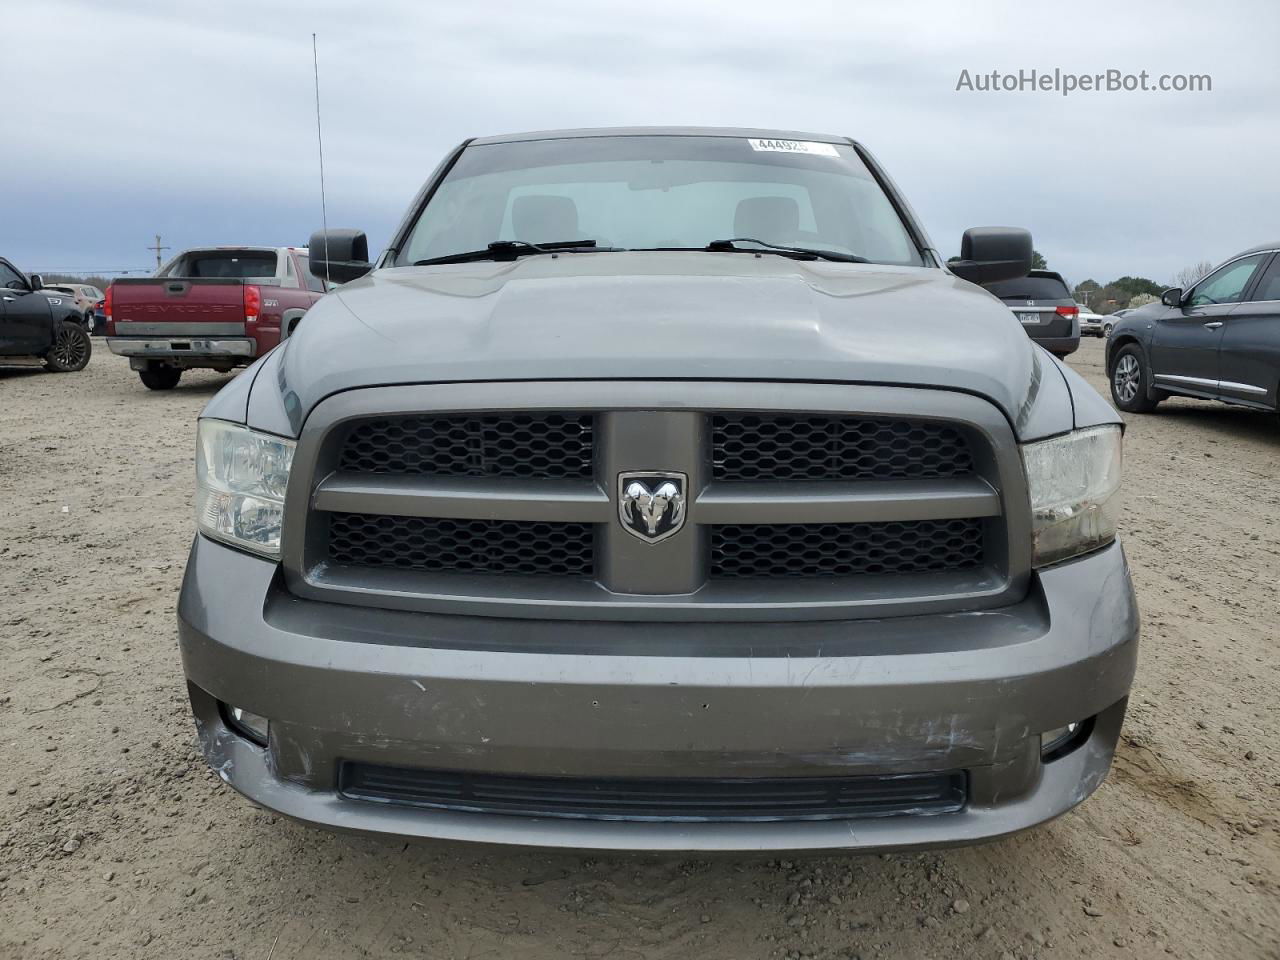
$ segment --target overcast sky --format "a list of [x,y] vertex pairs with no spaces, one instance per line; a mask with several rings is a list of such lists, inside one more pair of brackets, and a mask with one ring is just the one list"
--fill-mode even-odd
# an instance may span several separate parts
[[[319,34],[329,224],[364,228],[379,250],[441,153],[468,136],[544,128],[633,124],[691,124],[778,127],[849,134],[873,151],[896,179],[944,254],[956,253],[964,227],[987,224],[1026,225],[1051,265],[1073,282],[1132,274],[1164,281],[1183,265],[1280,237],[1279,3],[1226,0],[1176,12],[1170,3],[941,3],[759,2],[594,2],[358,3],[218,0],[206,3],[44,0],[5,5],[0,81],[10,107],[0,140],[0,252],[28,270],[117,271],[155,266],[146,248],[158,232],[172,248],[214,243],[301,244],[320,223],[310,32]],[[957,93],[960,74],[1031,69],[1092,73],[1112,70],[1212,75],[1212,93]]]

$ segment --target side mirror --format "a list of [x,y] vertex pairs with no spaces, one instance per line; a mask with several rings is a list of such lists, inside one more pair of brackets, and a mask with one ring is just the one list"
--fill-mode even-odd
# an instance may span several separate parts
[[367,236],[362,232],[352,229],[331,229],[312,233],[309,243],[309,268],[311,273],[318,278],[331,280],[337,283],[345,283],[363,276],[372,270],[372,265],[369,261]]
[[1173,307],[1177,307],[1181,306],[1183,297],[1183,290],[1179,287],[1175,287],[1164,291],[1161,296],[1161,303],[1166,306]]
[[44,287],[44,281],[42,276],[38,274],[31,274],[29,277],[29,284],[30,282],[32,292],[38,291]]
[[1007,227],[975,227],[965,231],[962,238],[961,259],[947,264],[953,273],[970,282],[981,284],[1027,276],[1032,262],[1032,236],[1026,229]]

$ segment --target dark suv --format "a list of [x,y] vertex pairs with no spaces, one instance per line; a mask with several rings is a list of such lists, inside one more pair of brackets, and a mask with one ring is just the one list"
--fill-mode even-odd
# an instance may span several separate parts
[[1031,338],[1060,359],[1078,350],[1080,340],[1079,307],[1063,277],[1054,271],[1033,270],[1025,277],[985,284],[986,289],[1002,300],[1013,312]]
[[1165,291],[1161,301],[1136,309],[1116,323],[1106,352],[1113,399],[1120,410],[1147,413],[1170,394],[1187,395],[1272,411],[1277,409],[1277,389],[1280,384],[1280,242],[1260,245],[1237,254],[1185,291],[1178,287]]
[[41,277],[35,273],[28,277],[6,260],[0,258],[0,364],[23,360],[42,360],[47,369],[54,372],[72,372],[84,369],[91,355],[91,342],[82,322],[81,311],[72,298],[44,289]]

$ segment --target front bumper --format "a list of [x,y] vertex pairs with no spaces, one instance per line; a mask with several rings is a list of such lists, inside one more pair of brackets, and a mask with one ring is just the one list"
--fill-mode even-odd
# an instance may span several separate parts
[[114,354],[131,358],[178,359],[193,359],[203,357],[232,358],[253,358],[257,351],[256,342],[250,338],[240,338],[124,337],[110,337],[107,341],[108,348]]
[[[277,566],[199,537],[192,550],[179,604],[180,644],[202,748],[219,776],[252,800],[282,814],[335,829],[552,847],[670,851],[875,850],[970,843],[1014,832],[1060,815],[1091,794],[1107,773],[1137,660],[1138,614],[1120,545],[1038,574],[1025,601],[998,610],[873,621],[760,624],[682,624],[522,621],[377,610],[301,600],[286,593]],[[966,808],[957,813],[863,819],[756,822],[645,822],[445,811],[350,799],[337,792],[342,761],[415,768],[545,776],[618,777],[821,777],[965,770],[969,783]],[[1076,750],[1046,765],[1040,758],[1040,732],[1096,715],[1092,733]],[[218,701],[262,714],[271,720],[270,745],[260,748],[226,726]]]

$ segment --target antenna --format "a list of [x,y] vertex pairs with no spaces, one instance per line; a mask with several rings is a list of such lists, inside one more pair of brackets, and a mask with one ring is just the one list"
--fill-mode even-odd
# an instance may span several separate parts
[[318,72],[318,59],[316,35],[313,31],[313,63],[315,84],[316,117],[320,178],[320,188],[322,212],[322,228],[324,232],[324,255],[326,288],[331,286],[329,274],[329,252],[325,195],[323,148],[321,129],[320,98]]

